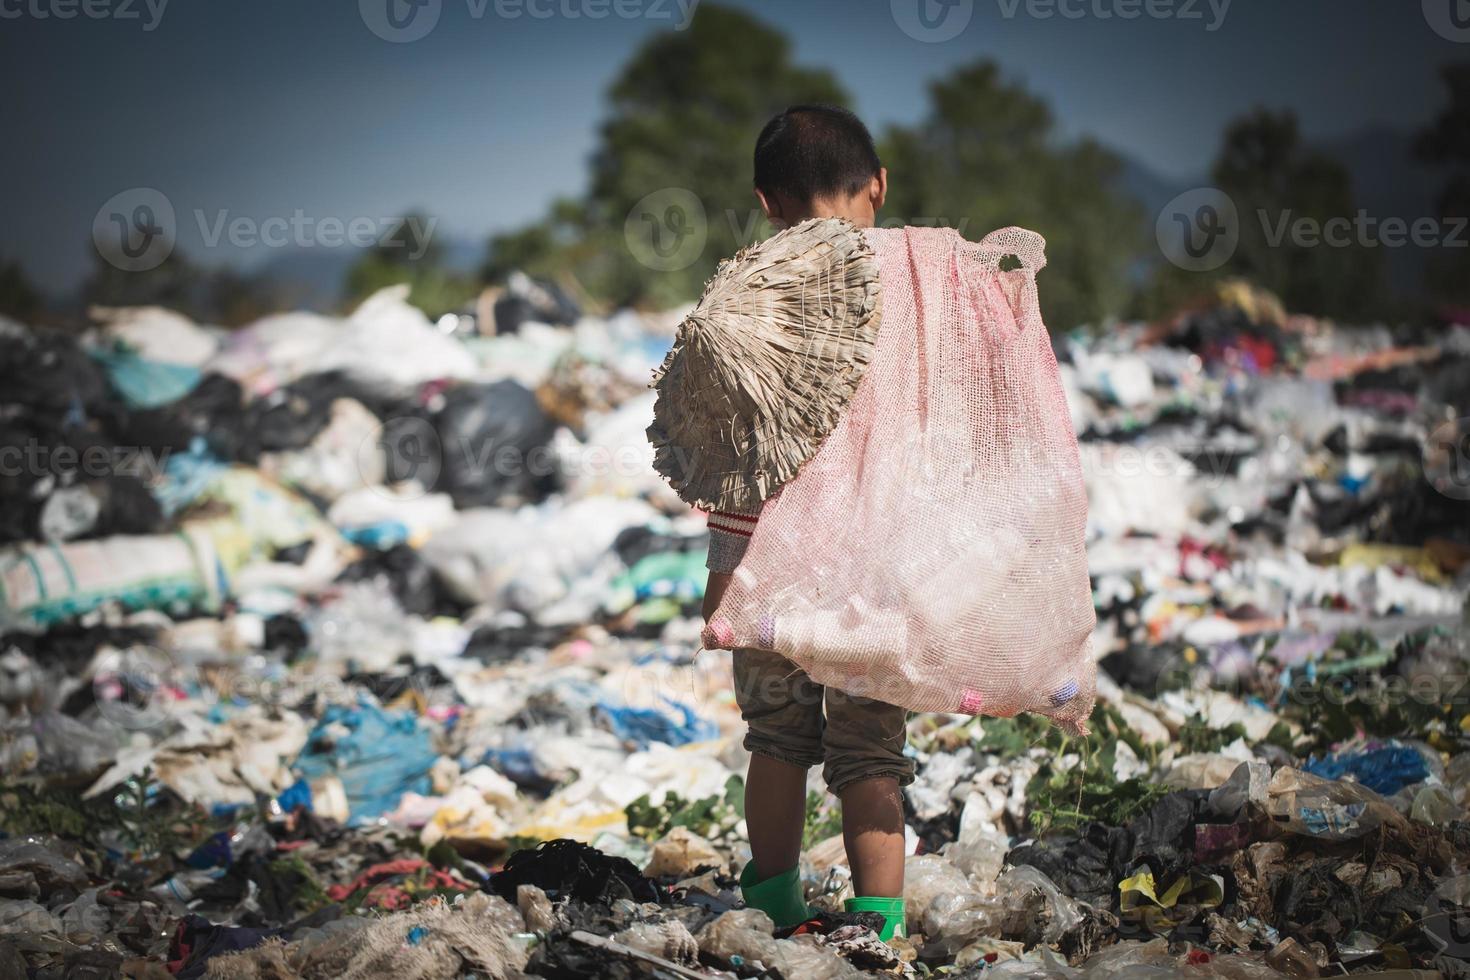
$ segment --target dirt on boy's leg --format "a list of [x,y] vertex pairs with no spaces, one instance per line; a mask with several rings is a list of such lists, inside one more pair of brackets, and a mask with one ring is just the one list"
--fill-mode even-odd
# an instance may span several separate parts
[[844,840],[849,863],[853,876],[854,895],[898,897],[903,893],[905,836],[902,804],[898,780],[891,776],[876,776],[849,783],[841,792]]

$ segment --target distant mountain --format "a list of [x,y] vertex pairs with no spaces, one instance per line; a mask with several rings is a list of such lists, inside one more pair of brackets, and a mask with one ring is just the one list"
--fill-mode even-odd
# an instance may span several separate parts
[[[1373,219],[1400,218],[1411,225],[1415,220],[1436,215],[1434,203],[1446,180],[1444,168],[1430,168],[1418,162],[1413,151],[1414,137],[1411,133],[1384,126],[1364,130],[1317,143],[1316,147],[1342,163],[1352,175],[1355,203]],[[1422,278],[1429,250],[1410,245],[1385,249],[1385,267],[1390,289],[1403,296],[1412,296],[1422,288]]]
[[[1408,222],[1435,215],[1434,203],[1447,178],[1442,168],[1425,167],[1414,158],[1414,134],[1383,125],[1316,142],[1311,145],[1341,163],[1351,175],[1356,206],[1378,221],[1392,217]],[[1208,174],[1185,180],[1166,178],[1125,152],[1118,151],[1123,163],[1116,186],[1140,202],[1150,224],[1163,206],[1183,191],[1211,183]],[[1385,250],[1385,269],[1391,291],[1411,298],[1420,287],[1428,250],[1409,245]]]
[[[1152,241],[1156,217],[1171,200],[1180,194],[1204,183],[1203,179],[1181,181],[1161,175],[1145,164],[1116,149],[1121,162],[1120,171],[1114,182],[1114,189],[1134,199],[1141,206],[1143,229],[1148,241]],[[1163,258],[1157,250],[1151,249],[1128,269],[1128,277],[1133,284],[1141,286],[1147,281]]]
[[[342,247],[338,248],[302,248],[281,250],[253,271],[252,275],[270,283],[297,306],[322,311],[334,310],[341,304],[346,277],[365,249]],[[485,255],[484,240],[440,238],[439,243],[442,248],[446,267],[457,272],[472,273],[480,267]]]
[[1147,165],[1123,153],[1119,153],[1122,165],[1114,187],[1137,200],[1143,208],[1150,226],[1163,207],[1180,193],[1206,183],[1205,177],[1183,181],[1162,176]]

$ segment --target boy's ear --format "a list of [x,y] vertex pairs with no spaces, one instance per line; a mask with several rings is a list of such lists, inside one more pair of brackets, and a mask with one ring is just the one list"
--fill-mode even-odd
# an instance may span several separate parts
[[769,199],[758,187],[753,190],[759,201],[765,215],[770,222],[779,229],[784,227],[784,222],[781,217],[778,199],[773,196]]
[[887,169],[881,167],[870,187],[870,198],[875,215],[884,206],[888,188]]

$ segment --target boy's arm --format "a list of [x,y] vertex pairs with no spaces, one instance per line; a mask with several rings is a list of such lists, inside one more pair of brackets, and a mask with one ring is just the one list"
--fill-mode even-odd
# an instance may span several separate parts
[[710,620],[718,608],[725,592],[732,578],[731,573],[710,571],[708,578],[703,602],[702,615],[706,622]]
[[703,605],[703,616],[708,621],[718,607],[729,584],[733,573],[740,563],[757,524],[757,515],[749,513],[711,512],[708,519],[710,542],[707,566],[710,570]]

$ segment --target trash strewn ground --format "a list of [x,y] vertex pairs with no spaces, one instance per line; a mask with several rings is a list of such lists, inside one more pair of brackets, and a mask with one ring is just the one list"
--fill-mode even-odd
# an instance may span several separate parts
[[39,977],[825,977],[1470,976],[1470,625],[1470,328],[1416,334],[1289,316],[1270,298],[1237,281],[1172,322],[1056,338],[1087,473],[1101,697],[1083,742],[1038,719],[916,715],[909,724],[920,776],[909,790],[908,938],[882,945],[862,917],[839,912],[849,889],[836,806],[813,774],[803,870],[816,918],[790,931],[739,905],[734,877],[745,860],[740,733],[725,653],[698,653],[705,530],[650,469],[648,377],[667,351],[679,315],[583,317],[567,299],[508,312],[500,335],[478,335],[460,317],[431,322],[389,289],[343,319],[294,312],[223,332],[158,309],[100,311],[86,335],[0,324],[0,974]]

